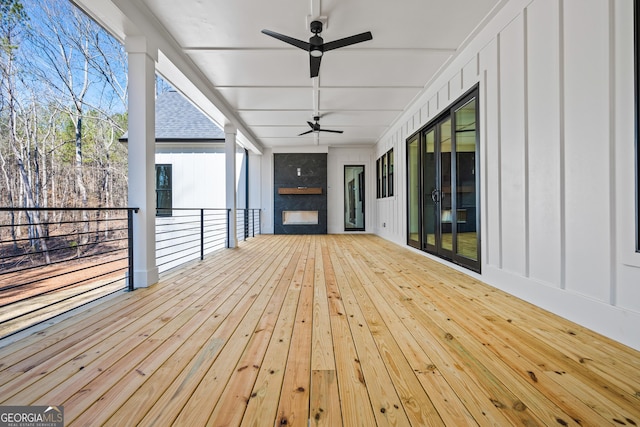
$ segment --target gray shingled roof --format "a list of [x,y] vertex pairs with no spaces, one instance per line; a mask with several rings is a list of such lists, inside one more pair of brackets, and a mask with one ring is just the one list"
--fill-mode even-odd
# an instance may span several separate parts
[[[223,131],[181,94],[175,91],[169,91],[161,94],[157,97],[155,109],[156,110],[155,125],[156,141],[178,141],[182,140],[199,141],[224,140],[225,136]],[[128,131],[119,139],[125,142],[128,138]]]

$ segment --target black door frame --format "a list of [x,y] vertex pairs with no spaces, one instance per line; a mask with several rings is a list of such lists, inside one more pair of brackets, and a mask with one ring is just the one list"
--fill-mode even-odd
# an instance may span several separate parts
[[[407,244],[480,273],[481,267],[481,229],[480,200],[480,141],[479,118],[479,85],[475,85],[440,114],[416,132],[408,137],[406,141],[407,153],[407,165],[409,161],[409,144],[418,139],[418,153],[419,187],[418,196],[419,242],[412,241],[409,228],[410,214],[410,203],[409,188],[407,188]],[[476,102],[476,125],[475,136],[476,140],[475,165],[475,212],[477,248],[477,261],[458,254],[457,245],[457,172],[456,147],[456,133],[455,112],[474,98]],[[451,250],[442,248],[442,211],[439,201],[435,205],[436,213],[435,223],[436,237],[435,245],[429,245],[426,240],[425,224],[426,218],[425,212],[426,208],[425,198],[433,195],[425,189],[426,180],[425,171],[426,135],[433,130],[435,142],[434,150],[435,162],[435,175],[436,195],[441,203],[442,197],[441,136],[441,124],[447,120],[451,120],[451,189],[450,193],[451,201],[451,220],[452,246]],[[407,167],[407,183],[409,183],[409,165]]]
[[[343,223],[345,232],[352,232],[357,231],[361,232],[366,230],[366,193],[365,189],[366,177],[366,169],[365,164],[345,164],[343,168],[343,192],[344,196],[343,205]],[[358,193],[360,200],[362,204],[362,215],[363,223],[362,227],[355,227],[347,228],[346,223],[344,219],[345,211],[347,201],[346,200],[347,196],[346,191],[347,186],[346,177],[346,171],[348,167],[361,167],[362,171],[358,178],[359,179],[358,186]]]

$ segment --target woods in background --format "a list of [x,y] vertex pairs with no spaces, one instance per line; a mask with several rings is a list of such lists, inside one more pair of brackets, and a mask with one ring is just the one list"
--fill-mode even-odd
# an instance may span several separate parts
[[[121,44],[66,0],[0,0],[0,206],[13,208],[38,207],[122,207],[127,205],[127,148],[117,141],[126,128],[127,78],[126,54]],[[48,222],[39,216],[49,214],[33,211],[20,218],[12,212],[7,220],[14,224],[32,224],[28,228],[29,238],[44,237],[47,232],[40,224]],[[20,227],[11,227],[12,241],[22,232]],[[89,219],[85,211],[82,219]]]

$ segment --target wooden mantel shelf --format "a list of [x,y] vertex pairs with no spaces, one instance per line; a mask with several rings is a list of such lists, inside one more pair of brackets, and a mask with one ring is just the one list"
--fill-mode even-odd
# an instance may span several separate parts
[[293,188],[279,187],[278,190],[278,194],[283,195],[322,195],[322,187],[291,187]]

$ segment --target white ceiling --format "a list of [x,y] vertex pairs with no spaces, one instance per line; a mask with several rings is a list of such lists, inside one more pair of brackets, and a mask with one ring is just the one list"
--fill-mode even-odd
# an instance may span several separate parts
[[[227,121],[238,126],[240,142],[258,152],[264,147],[296,147],[314,145],[342,146],[375,144],[393,123],[473,34],[504,4],[504,0],[271,0],[74,0],[77,4],[121,41],[130,36],[145,35],[161,50],[157,71],[222,126]],[[372,31],[373,40],[324,53],[318,79],[310,79],[308,53],[261,33],[264,28],[306,41],[312,36],[307,23],[310,16],[328,18],[321,36],[327,42],[367,31]],[[344,130],[343,134],[324,133],[296,136],[310,129],[306,122],[311,121],[315,112],[320,114],[322,128]]]

